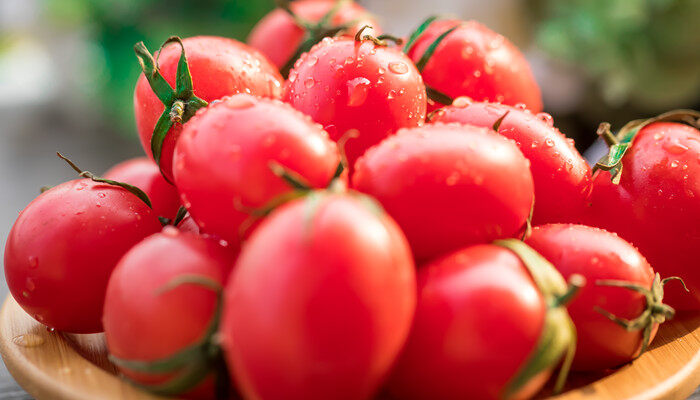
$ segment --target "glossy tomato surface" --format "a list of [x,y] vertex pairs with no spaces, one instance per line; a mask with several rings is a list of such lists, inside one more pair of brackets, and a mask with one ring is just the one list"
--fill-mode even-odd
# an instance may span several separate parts
[[533,182],[528,161],[511,141],[486,128],[455,124],[431,124],[423,127],[403,130],[372,148],[358,161],[352,181],[355,188],[376,198],[404,230],[417,260],[426,260],[471,244],[487,243],[497,239],[517,236],[524,226],[530,211],[534,195]]
[[[280,98],[282,90],[281,86],[282,79],[277,70],[267,59],[255,50],[235,40],[221,37],[202,36],[183,39],[187,60],[193,81],[194,95],[208,102],[239,93],[250,93],[261,97]],[[143,73],[137,81],[134,97],[136,123],[142,146],[147,155],[152,158],[151,149],[151,139],[156,123],[164,110],[164,106],[150,87]],[[181,52],[180,46],[174,43],[166,46],[157,56],[160,72],[170,85],[175,89],[176,71]],[[182,128],[182,124],[175,124],[168,133],[163,145],[160,163],[166,178],[172,181],[172,154]]]
[[11,293],[23,309],[38,321],[57,330],[74,333],[93,333],[102,331],[102,309],[106,287],[110,274],[123,254],[145,237],[160,230],[161,226],[154,214],[138,197],[122,188],[85,179],[78,179],[61,184],[43,193],[28,205],[20,214],[8,236],[4,256],[5,276]]
[[181,195],[182,204],[186,207],[199,227],[205,232],[218,235],[233,245],[238,243],[242,236],[241,225],[250,221],[255,209],[260,209],[279,196],[292,191],[291,186],[271,170],[271,163],[276,163],[302,178],[310,187],[323,188],[329,184],[340,161],[337,149],[324,130],[310,119],[282,102],[241,94],[230,97],[199,111],[185,126],[175,152],[175,181]]
[[683,124],[666,122],[650,124],[639,131],[622,160],[623,169],[619,185],[614,185],[610,180],[610,172],[600,171],[595,177],[592,195],[591,223],[616,233],[634,244],[662,276],[678,276],[683,278],[691,293],[674,290],[667,293],[667,303],[678,309],[700,309],[700,259],[697,252],[700,247],[700,130]]
[[151,160],[145,157],[140,157],[125,161],[114,166],[110,169],[102,176],[103,178],[125,183],[135,186],[144,191],[148,196],[152,203],[155,215],[171,219],[175,217],[180,205],[179,195],[176,188],[165,180],[161,174],[157,165]]
[[[124,255],[112,274],[107,288],[104,310],[105,341],[112,356],[125,360],[155,361],[167,358],[201,341],[213,322],[218,296],[215,290],[195,283],[186,283],[187,278],[196,277],[206,279],[223,287],[234,261],[234,253],[213,238],[182,232],[171,226],[166,226],[162,232],[146,238]],[[179,369],[166,375],[138,373],[123,367],[119,370],[130,378],[144,384],[162,383],[183,370]],[[193,397],[213,397],[213,386],[209,385],[193,392]],[[178,285],[172,286],[177,279],[186,280]]]
[[369,40],[356,41],[352,38],[324,39],[302,58],[291,72],[285,87],[285,101],[324,126],[333,140],[338,141],[350,130],[356,130],[358,135],[348,140],[344,146],[350,167],[370,147],[401,128],[418,126],[423,123],[426,111],[426,96],[421,77],[409,58],[395,48],[378,46]]
[[284,205],[263,222],[245,245],[226,290],[225,309],[221,335],[233,376],[245,398],[276,399],[370,399],[391,367],[408,334],[415,305],[415,283],[414,266],[409,247],[398,226],[367,199],[361,200],[349,194],[316,195]]
[[601,286],[596,283],[602,280],[617,280],[639,284],[651,290],[654,272],[649,264],[636,248],[615,234],[599,229],[581,225],[565,224],[550,224],[534,228],[532,234],[525,242],[554,265],[566,280],[573,274],[578,274],[586,278],[586,284],[567,307],[570,315],[577,329],[577,351],[572,368],[579,370],[601,370],[619,366],[632,360],[639,352],[642,346],[642,330],[628,331],[611,321],[595,309],[599,307],[619,317],[631,320],[639,316],[646,308],[646,300],[642,294],[625,288]]
[[[460,26],[445,37],[430,58],[422,72],[423,77],[427,85],[453,98],[466,96],[478,101],[488,101],[514,105],[521,103],[535,113],[542,111],[542,102],[540,89],[532,74],[529,64],[519,49],[504,37],[476,21],[439,20],[432,23],[411,48],[407,54],[417,63],[425,52],[438,37],[455,26]],[[431,103],[429,109],[433,110],[442,106],[440,103]]]
[[[390,393],[397,399],[501,399],[504,389],[536,347],[543,329],[546,307],[545,302],[525,267],[517,256],[509,250],[493,245],[478,245],[457,251],[423,266],[418,271],[418,297],[416,314],[410,336],[387,385]],[[542,388],[551,370],[537,376],[517,394],[516,398],[527,398]]]
[[[277,8],[261,19],[252,30],[247,40],[248,44],[268,57],[271,62],[279,68],[285,65],[294,54],[304,39],[305,30],[294,22],[292,17],[284,10]],[[329,27],[351,24],[344,32],[353,35],[363,26],[370,25],[378,32],[379,27],[375,19],[361,6],[353,1],[346,1],[337,11],[330,20]],[[291,10],[299,17],[307,22],[316,23],[332,9],[336,2],[335,0],[298,0],[290,3]]]
[[560,222],[582,222],[591,188],[591,169],[573,145],[573,140],[567,138],[554,126],[552,117],[547,113],[534,114],[526,109],[494,103],[473,102],[466,98],[459,98],[451,105],[443,108],[435,113],[432,122],[455,122],[491,128],[502,117],[506,115],[498,129],[499,134],[515,141],[520,150],[530,162],[530,166],[535,186],[535,204],[533,223],[538,224]]

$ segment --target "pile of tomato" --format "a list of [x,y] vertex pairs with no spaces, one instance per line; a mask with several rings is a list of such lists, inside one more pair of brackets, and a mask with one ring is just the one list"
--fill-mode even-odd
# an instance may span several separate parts
[[52,330],[75,333],[104,332],[111,359],[126,380],[157,394],[195,398],[294,399],[463,399],[528,398],[543,390],[561,391],[569,371],[611,370],[633,360],[647,349],[660,325],[679,309],[700,310],[700,112],[681,110],[627,124],[615,136],[604,123],[598,133],[610,144],[610,153],[591,168],[542,107],[540,92],[524,56],[508,40],[475,21],[430,18],[404,39],[381,33],[373,17],[352,1],[301,0],[283,3],[258,23],[247,45],[224,37],[169,38],[154,57],[142,42],[134,47],[143,72],[136,85],[134,103],[138,131],[147,157],[128,160],[99,177],[60,155],[80,176],[43,192],[21,212],[9,235],[4,256],[6,277],[13,297],[27,313]]

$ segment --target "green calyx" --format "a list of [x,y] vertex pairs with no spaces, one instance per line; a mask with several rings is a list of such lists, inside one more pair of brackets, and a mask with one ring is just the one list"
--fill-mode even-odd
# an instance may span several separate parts
[[181,48],[181,53],[176,72],[176,86],[174,90],[161,74],[159,70],[158,62],[147,49],[143,42],[136,43],[134,49],[142,70],[153,91],[164,105],[165,109],[156,123],[151,140],[151,148],[154,159],[159,166],[163,143],[171,127],[177,123],[185,123],[195,114],[197,110],[208,105],[206,101],[194,95],[193,83],[186,57],[184,44],[179,37],[174,36],[165,40],[158,53],[158,57],[163,48],[171,43],[177,43]]
[[364,34],[365,30],[370,29],[374,29],[369,25],[364,25],[356,34],[354,38],[356,42],[361,42],[367,40],[372,41],[376,46],[385,47],[389,46],[388,41],[391,41],[400,46],[403,42],[403,39],[390,35],[386,34],[378,36],[374,36],[369,34]]
[[348,29],[358,22],[358,20],[354,20],[344,24],[335,25],[331,22],[341,8],[348,4],[352,0],[337,0],[333,6],[318,22],[314,23],[306,20],[297,15],[292,9],[290,0],[276,0],[277,6],[292,17],[296,25],[304,30],[304,36],[301,43],[290,58],[280,70],[281,75],[286,79],[298,58],[303,54],[307,52],[316,44],[326,37],[332,37]]
[[542,332],[537,345],[523,365],[504,389],[504,397],[508,398],[518,393],[529,381],[545,371],[554,367],[563,359],[562,365],[555,383],[554,392],[558,393],[563,389],[576,349],[576,330],[572,321],[566,310],[566,306],[586,282],[581,275],[573,275],[568,284],[554,266],[538,253],[520,240],[514,239],[498,240],[492,244],[509,249],[519,257],[528,270],[544,299],[547,306]]
[[[422,73],[425,67],[442,41],[451,33],[463,24],[458,23],[444,32],[435,39],[428,47],[416,64],[417,69]],[[411,33],[403,48],[403,52],[407,54],[415,44],[423,33],[425,32],[432,23],[444,18],[440,16],[431,16],[421,23],[419,27]],[[433,100],[434,102],[447,105],[452,104],[453,100],[451,97],[441,92],[436,89],[426,85],[426,93],[429,99]]]
[[120,187],[125,189],[136,196],[150,208],[152,208],[152,204],[147,194],[139,188],[135,186],[122,182],[101,178],[88,171],[83,171],[72,161],[57,151],[56,155],[70,165],[70,167],[78,173],[80,177],[91,179],[92,181]]
[[158,217],[159,220],[163,226],[169,225],[176,226],[176,227],[180,224],[187,214],[187,211],[184,206],[180,206],[173,220],[163,217]]
[[210,322],[201,339],[190,346],[166,358],[148,361],[123,359],[110,355],[110,361],[121,368],[138,373],[155,375],[166,374],[175,374],[163,383],[153,384],[145,384],[125,378],[131,383],[152,393],[167,396],[176,396],[192,390],[213,372],[216,376],[217,388],[217,398],[228,398],[229,384],[221,384],[229,378],[224,366],[222,352],[216,337],[221,318],[223,301],[222,296],[223,288],[219,283],[208,277],[197,275],[180,275],[156,291],[156,295],[162,295],[183,285],[197,285],[216,292],[217,296],[216,308]]
[[684,123],[695,128],[700,129],[700,112],[694,110],[680,109],[664,113],[652,118],[635,120],[629,122],[620,129],[617,135],[613,134],[610,129],[610,124],[606,122],[600,124],[597,133],[606,143],[609,147],[609,152],[599,160],[593,168],[593,173],[597,170],[609,171],[611,175],[611,179],[614,184],[619,184],[622,175],[623,167],[622,160],[626,152],[630,147],[634,138],[639,131],[646,126],[656,122],[671,122]]
[[677,277],[670,277],[662,280],[657,272],[652,282],[651,288],[646,288],[636,283],[624,281],[612,280],[600,280],[596,282],[597,285],[622,288],[640,293],[644,295],[646,303],[646,308],[639,316],[631,320],[620,318],[609,312],[597,306],[596,311],[628,331],[643,331],[643,335],[642,346],[637,357],[641,356],[648,348],[651,341],[651,334],[655,325],[663,323],[668,319],[674,318],[675,310],[671,307],[663,303],[664,292],[664,288],[667,283],[672,280],[679,280],[687,292],[688,290],[681,278]]

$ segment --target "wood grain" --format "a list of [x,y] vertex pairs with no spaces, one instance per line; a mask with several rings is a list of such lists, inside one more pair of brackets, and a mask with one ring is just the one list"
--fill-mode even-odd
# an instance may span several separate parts
[[[0,312],[0,352],[10,372],[20,385],[37,399],[78,400],[108,399],[147,400],[163,399],[138,390],[119,378],[113,365],[108,362],[103,335],[72,335],[50,332],[24,312],[12,298],[8,296]],[[686,399],[700,383],[700,313],[680,313],[675,319],[662,325],[650,350],[634,362],[624,367],[606,374],[573,374],[569,380],[568,391],[552,398],[543,393],[539,399],[558,400],[617,400],[624,399],[647,400],[677,400]]]

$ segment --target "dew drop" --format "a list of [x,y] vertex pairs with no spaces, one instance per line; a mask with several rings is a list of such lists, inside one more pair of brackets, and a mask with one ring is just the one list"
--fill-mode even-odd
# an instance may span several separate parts
[[674,154],[681,154],[688,150],[688,147],[678,142],[670,142],[672,143],[667,143],[664,147],[669,153]]
[[388,99],[391,100],[396,98],[398,94],[397,93],[395,90],[390,90],[387,96]]
[[102,192],[98,193],[97,196],[101,198],[105,198],[106,196],[106,194]]
[[351,107],[356,107],[362,105],[366,101],[368,94],[370,82],[369,80],[363,77],[358,77],[348,82],[348,96],[347,105]]
[[309,66],[313,66],[317,64],[318,62],[318,57],[314,55],[310,55],[307,59],[307,63]]
[[393,62],[389,63],[388,68],[390,71],[396,74],[403,74],[407,73],[409,69],[407,64],[401,61],[395,61],[397,62]]
[[311,89],[315,84],[315,81],[313,77],[309,77],[304,80],[304,85],[307,89]]
[[554,146],[554,141],[552,140],[554,139],[549,138],[545,139],[545,146],[550,148]]
[[30,278],[27,278],[26,281],[26,287],[29,292],[33,291],[37,288],[36,287],[34,280]]
[[670,163],[670,167],[673,168],[677,168],[679,166],[679,162],[675,160],[674,160]]
[[481,76],[481,72],[480,70],[476,70],[473,72],[473,76],[476,78],[482,77]]
[[658,132],[653,135],[653,139],[658,141],[659,140],[663,137],[663,134],[659,132]]
[[462,96],[457,98],[453,101],[452,105],[459,108],[464,108],[472,104],[472,99],[466,96]]
[[545,112],[541,112],[541,113],[536,114],[536,117],[542,121],[549,126],[553,126],[554,122],[553,117],[549,114]]
[[456,185],[460,177],[460,175],[459,173],[455,171],[448,176],[445,182],[447,186],[452,186]]
[[523,110],[527,109],[527,105],[523,103],[516,103],[514,107],[519,110]]
[[35,334],[29,334],[19,335],[14,337],[12,340],[14,344],[23,347],[28,347],[28,348],[40,346],[44,343],[44,339],[40,336]]
[[383,75],[381,74],[385,74],[386,70],[385,68],[381,67],[379,67],[378,70],[378,74]]
[[29,256],[28,259],[29,267],[33,269],[38,267],[39,263],[39,261],[37,257],[35,256]]

